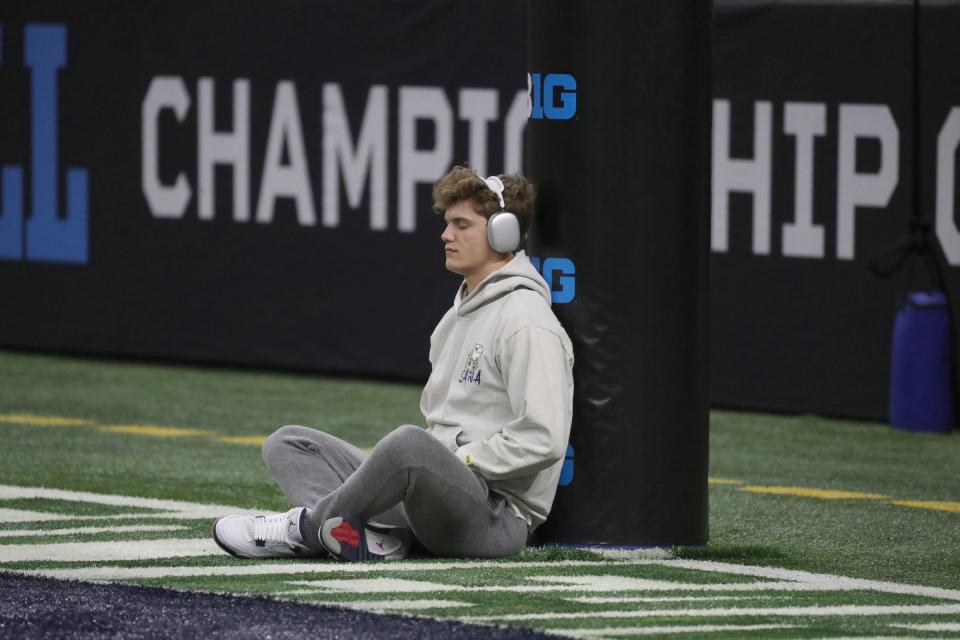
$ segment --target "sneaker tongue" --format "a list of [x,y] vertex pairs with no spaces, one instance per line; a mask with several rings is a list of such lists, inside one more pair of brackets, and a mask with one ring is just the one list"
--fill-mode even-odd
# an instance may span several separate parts
[[301,531],[304,521],[306,512],[306,508],[298,508],[290,511],[287,518],[288,522],[287,536],[289,540],[299,544],[303,544],[303,537]]
[[385,556],[392,554],[402,546],[402,541],[396,537],[387,535],[380,534],[369,529],[365,529],[365,533],[368,552]]

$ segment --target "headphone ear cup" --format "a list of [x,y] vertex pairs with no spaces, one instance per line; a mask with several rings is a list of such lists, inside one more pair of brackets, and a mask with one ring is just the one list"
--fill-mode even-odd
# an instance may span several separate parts
[[515,214],[506,211],[496,213],[487,220],[487,238],[489,246],[496,252],[501,253],[515,252],[519,248],[521,238],[519,221]]

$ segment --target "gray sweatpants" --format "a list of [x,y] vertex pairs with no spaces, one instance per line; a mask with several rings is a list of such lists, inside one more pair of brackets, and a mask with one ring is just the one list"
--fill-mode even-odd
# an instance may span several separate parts
[[358,448],[331,435],[304,426],[285,426],[273,433],[263,444],[263,458],[269,470],[287,497],[297,505],[309,507],[307,542],[315,541],[320,526],[329,517],[349,515],[382,523],[409,527],[419,544],[434,555],[453,557],[495,557],[519,553],[527,542],[527,525],[506,503],[502,495],[490,491],[485,480],[458,459],[435,438],[420,427],[404,424],[380,440],[368,456]]

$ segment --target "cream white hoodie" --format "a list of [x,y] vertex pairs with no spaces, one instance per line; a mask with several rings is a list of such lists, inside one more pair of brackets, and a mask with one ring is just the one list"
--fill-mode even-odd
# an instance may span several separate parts
[[569,437],[572,415],[573,377],[573,352],[571,342],[550,308],[550,289],[522,250],[508,264],[486,277],[466,298],[458,292],[452,308],[444,315],[432,335],[429,358],[433,370],[420,399],[428,430],[460,458],[486,478],[491,490],[502,494],[518,516],[526,520],[531,531],[546,519],[553,501]]

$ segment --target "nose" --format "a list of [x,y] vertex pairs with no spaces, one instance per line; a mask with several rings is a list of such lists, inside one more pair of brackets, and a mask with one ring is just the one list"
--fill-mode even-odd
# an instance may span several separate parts
[[451,225],[447,224],[444,229],[443,233],[441,235],[441,240],[446,243],[452,242],[454,240],[451,228]]

